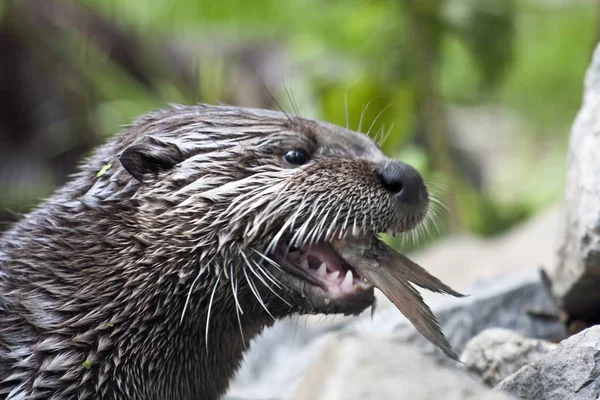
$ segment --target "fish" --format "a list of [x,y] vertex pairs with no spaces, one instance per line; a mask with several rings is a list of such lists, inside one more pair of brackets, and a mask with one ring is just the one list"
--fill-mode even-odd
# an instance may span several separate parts
[[449,357],[457,361],[458,359],[442,330],[436,317],[413,284],[421,288],[437,293],[446,294],[459,298],[465,296],[444,283],[439,279],[432,275],[425,269],[404,255],[396,251],[375,235],[369,240],[353,238],[337,239],[331,242],[334,251],[360,274],[384,294],[424,337],[440,349]]

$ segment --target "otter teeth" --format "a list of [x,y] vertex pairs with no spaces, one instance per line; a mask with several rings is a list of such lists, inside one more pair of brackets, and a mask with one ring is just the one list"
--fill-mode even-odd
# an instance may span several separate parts
[[317,271],[317,275],[322,276],[326,276],[327,274],[327,269],[326,264],[324,261],[320,266]]
[[341,288],[344,290],[348,290],[352,289],[353,277],[352,271],[350,270],[349,269],[346,273],[345,277],[341,285]]

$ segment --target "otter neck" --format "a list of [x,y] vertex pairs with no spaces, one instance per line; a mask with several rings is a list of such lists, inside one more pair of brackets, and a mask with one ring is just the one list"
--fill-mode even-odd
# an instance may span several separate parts
[[[243,314],[236,314],[236,303],[231,293],[231,282],[223,274],[216,278],[214,270],[191,263],[192,257],[183,257],[177,261],[168,260],[171,253],[166,244],[147,247],[118,274],[123,277],[134,267],[143,279],[133,277],[122,285],[124,291],[129,292],[138,290],[147,294],[138,299],[135,309],[119,301],[122,310],[114,310],[113,315],[121,315],[122,332],[114,351],[124,351],[132,341],[153,344],[130,356],[130,368],[137,367],[141,373],[128,376],[146,376],[147,381],[136,383],[141,385],[153,382],[148,389],[148,394],[161,393],[165,398],[182,399],[217,399],[224,393],[240,364],[250,341],[261,332],[264,327],[272,325],[274,320],[264,312],[251,292],[241,279],[236,301],[241,305]],[[155,367],[150,371],[148,366],[165,366],[162,371]],[[151,255],[159,253],[168,256],[155,258]],[[133,281],[138,281],[131,288],[126,288]]]

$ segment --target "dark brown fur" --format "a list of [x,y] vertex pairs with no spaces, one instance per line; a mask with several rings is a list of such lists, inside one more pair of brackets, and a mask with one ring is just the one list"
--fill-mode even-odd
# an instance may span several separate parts
[[[423,218],[423,205],[400,205],[381,186],[373,169],[389,161],[366,136],[324,123],[288,117],[280,113],[231,107],[177,106],[141,118],[93,154],[71,181],[5,234],[0,241],[0,397],[14,400],[37,399],[215,399],[224,393],[249,341],[274,320],[295,313],[358,313],[370,305],[369,297],[324,302],[311,285],[283,273],[261,258],[290,217],[285,235],[305,231],[295,237],[298,246],[349,234],[360,235],[409,229]],[[282,158],[286,151],[301,147],[311,154],[311,163],[296,167],[287,166]]]

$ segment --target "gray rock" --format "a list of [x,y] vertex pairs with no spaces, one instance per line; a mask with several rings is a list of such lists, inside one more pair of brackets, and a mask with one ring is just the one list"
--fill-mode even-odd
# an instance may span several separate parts
[[505,329],[496,328],[485,330],[468,342],[460,358],[467,368],[481,377],[484,383],[493,387],[503,379],[512,374],[528,363],[538,360],[548,352],[555,348],[556,344],[541,340],[525,338],[515,332]]
[[571,129],[565,193],[565,216],[563,237],[558,263],[553,280],[553,291],[561,301],[564,309],[573,317],[591,320],[600,320],[600,172],[600,102],[600,45],[596,50],[585,78],[585,88],[582,106]]
[[[535,317],[535,313],[558,315],[558,309],[551,295],[546,275],[540,268],[533,268],[518,274],[485,282],[479,282],[474,287],[471,296],[460,299],[445,297],[440,301],[431,303],[431,307],[440,322],[443,331],[457,354],[461,354],[469,340],[487,328],[506,328],[527,337],[539,339],[564,338],[566,334],[564,325],[555,318]],[[364,318],[361,327],[377,334],[386,333],[401,342],[416,344],[428,353],[439,355],[441,360],[448,360],[441,352],[420,335],[417,331],[397,310],[388,308],[377,313],[372,322]]]
[[370,399],[391,400],[400,399],[423,400],[467,400],[471,399],[492,400],[508,399],[506,395],[492,391],[471,378],[466,372],[456,366],[450,368],[441,366],[433,359],[422,354],[414,347],[367,335],[346,336],[338,334],[333,334],[328,336],[322,353],[314,360],[293,396],[292,400],[357,400]]
[[[394,306],[389,305],[377,310],[373,318],[367,313],[359,318],[337,318],[332,321],[325,320],[318,324],[306,323],[306,319],[297,317],[279,321],[254,341],[245,357],[244,362],[228,393],[229,396],[258,400],[274,398],[289,399],[305,374],[310,372],[310,364],[323,352],[326,345],[323,336],[329,333],[343,334],[368,334],[415,346],[418,351],[436,355],[437,362],[455,368],[455,364],[421,336]],[[485,329],[497,327],[513,330],[528,337],[543,339],[565,336],[564,327],[558,321],[546,318],[535,318],[529,314],[528,310],[556,313],[557,309],[551,296],[542,271],[536,267],[515,275],[479,282],[472,288],[470,297],[459,299],[443,296],[428,302],[442,324],[443,329],[456,352],[460,354],[469,340]]]
[[538,361],[528,364],[496,385],[496,390],[501,390],[516,395],[525,400],[597,400],[600,392],[600,326],[596,326],[586,330],[563,341],[552,351],[548,353]]
[[323,346],[323,337],[326,333],[339,331],[346,325],[346,320],[332,321],[318,325],[307,325],[304,318],[296,316],[279,321],[271,328],[267,329],[257,338],[251,342],[250,348],[246,353],[241,367],[231,384],[227,394],[231,397],[256,400],[281,399],[288,399],[310,363],[319,353]]

